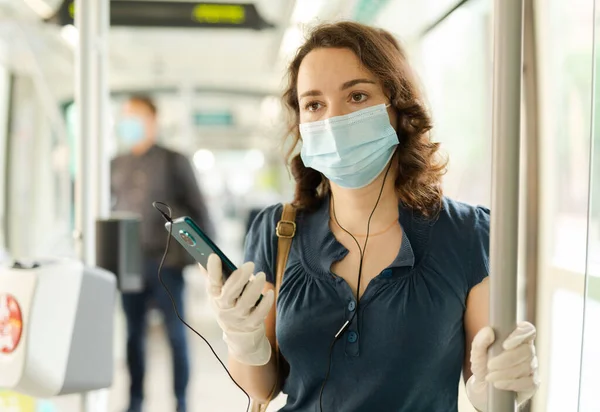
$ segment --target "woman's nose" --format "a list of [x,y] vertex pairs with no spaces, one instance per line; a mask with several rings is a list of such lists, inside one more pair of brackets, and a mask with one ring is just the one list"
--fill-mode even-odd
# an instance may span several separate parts
[[337,103],[338,104],[335,103],[328,106],[328,110],[326,114],[326,118],[330,118],[338,116],[342,116],[346,114],[350,113],[350,111],[345,105]]

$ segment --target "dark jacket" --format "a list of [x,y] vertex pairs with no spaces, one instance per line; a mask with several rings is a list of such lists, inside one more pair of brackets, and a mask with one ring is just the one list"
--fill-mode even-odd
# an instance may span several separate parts
[[[111,191],[114,211],[130,212],[140,214],[142,221],[141,235],[143,256],[147,259],[160,259],[164,252],[168,234],[164,227],[165,222],[162,216],[151,204],[155,201],[164,202],[172,208],[174,218],[185,216],[191,217],[210,238],[214,235],[212,223],[192,167],[188,159],[183,155],[154,144],[147,152],[140,156],[127,154],[116,157],[111,163]],[[181,267],[195,262],[175,239],[171,239],[170,249],[164,266]]]

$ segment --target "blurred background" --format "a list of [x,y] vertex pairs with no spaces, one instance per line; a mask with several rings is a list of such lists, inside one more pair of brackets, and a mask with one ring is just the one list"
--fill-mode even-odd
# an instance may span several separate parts
[[[446,195],[469,203],[491,205],[492,148],[493,0],[255,0],[240,21],[228,8],[242,3],[217,1],[212,13],[228,21],[224,28],[190,24],[172,27],[138,27],[125,18],[111,27],[109,41],[109,72],[111,132],[107,156],[113,157],[123,152],[114,130],[122,106],[131,93],[144,93],[156,100],[159,116],[159,143],[185,155],[193,165],[216,230],[216,241],[236,265],[242,261],[244,236],[252,211],[291,198],[294,186],[283,159],[284,115],[280,101],[286,66],[310,26],[323,21],[353,20],[387,29],[403,42],[423,85],[434,121],[433,137],[450,157],[449,171],[444,180]],[[523,162],[525,173],[522,186],[523,209],[522,263],[519,278],[519,314],[538,325],[538,348],[542,385],[530,408],[537,412],[600,412],[600,216],[600,108],[597,78],[600,40],[598,0],[526,0],[523,105]],[[75,53],[80,33],[69,20],[70,0],[0,0],[0,259],[55,255],[73,256],[75,152]],[[232,383],[200,339],[191,335],[192,351],[191,411],[244,410],[247,399]],[[154,412],[172,411],[170,355],[160,314],[152,313],[148,352],[147,411]],[[207,308],[202,276],[191,266],[186,271],[189,322],[210,340],[224,360],[227,354],[218,329]],[[105,395],[105,411],[125,411],[128,382],[125,361],[125,327],[121,308],[116,309],[115,384]],[[80,405],[77,395],[35,400],[0,390],[0,411],[79,411]],[[140,4],[136,13],[140,19],[153,13]],[[472,411],[461,394],[461,411]],[[200,3],[187,3],[196,14]],[[120,0],[112,0],[114,13]],[[538,259],[527,259],[534,250]]]

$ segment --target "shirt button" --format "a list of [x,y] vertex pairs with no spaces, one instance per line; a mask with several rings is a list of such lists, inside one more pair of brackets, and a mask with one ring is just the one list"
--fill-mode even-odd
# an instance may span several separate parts
[[390,278],[392,275],[392,269],[384,269],[381,275],[384,278]]
[[349,343],[355,343],[358,339],[358,333],[354,331],[350,331],[348,334],[348,335],[347,339]]
[[350,312],[354,311],[356,307],[356,303],[354,301],[350,301],[348,305],[348,309]]

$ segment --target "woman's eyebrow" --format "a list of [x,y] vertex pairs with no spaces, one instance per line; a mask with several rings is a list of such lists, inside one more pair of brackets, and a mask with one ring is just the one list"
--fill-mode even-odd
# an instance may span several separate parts
[[364,78],[359,78],[361,79],[356,79],[348,81],[342,84],[340,90],[344,90],[354,86],[358,84],[364,83],[371,84],[376,84],[376,82],[372,80]]
[[[377,84],[376,81],[364,78],[358,78],[360,79],[355,79],[344,82],[340,87],[340,90],[345,90],[354,86],[361,83],[370,84]],[[299,99],[310,96],[321,96],[323,93],[319,90],[310,90],[303,93],[299,96]]]
[[309,91],[302,93],[299,97],[300,99],[304,97],[311,96],[318,96],[322,95],[322,92],[318,90],[309,90]]

